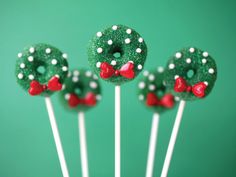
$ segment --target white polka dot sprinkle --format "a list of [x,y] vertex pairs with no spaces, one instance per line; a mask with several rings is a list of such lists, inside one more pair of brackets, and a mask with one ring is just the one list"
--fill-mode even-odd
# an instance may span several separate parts
[[175,75],[174,77],[175,79],[179,78],[179,75]]
[[108,40],[108,43],[107,41],[108,45],[112,45],[113,43],[113,41],[112,40]]
[[101,37],[102,36],[102,32],[97,32],[96,36],[97,34],[97,37]]
[[21,58],[23,54],[22,53],[18,53],[17,57],[18,55],[18,58]]
[[143,42],[143,38],[140,37],[138,40],[141,44]]
[[102,96],[100,95],[96,95],[96,100],[101,100],[102,98]]
[[127,62],[131,63],[133,64],[135,63],[131,60]]
[[102,53],[103,51],[103,49],[101,48],[97,48],[97,53]]
[[49,48],[48,48],[44,51],[48,54],[51,53],[51,49]]
[[127,34],[131,34],[132,32],[132,30],[131,29],[127,29],[126,32]]
[[21,73],[19,73],[18,76],[19,79],[22,79],[23,78],[23,74]]
[[215,69],[211,68],[207,71],[211,74],[215,73],[214,72],[214,70]]
[[140,70],[144,67],[140,64],[137,66],[138,70]]
[[203,56],[206,57],[208,57],[208,52],[203,52]]
[[63,53],[62,57],[65,59],[69,58],[67,57],[69,56],[65,53]]
[[73,73],[74,76],[79,76],[80,72],[78,70],[74,70]]
[[118,28],[118,26],[117,25],[113,25],[112,28],[113,30],[117,30]]
[[126,38],[125,41],[126,44],[128,44],[132,41],[128,38]]
[[97,87],[97,83],[93,81],[92,80],[89,84],[91,88],[96,89]]
[[21,63],[20,66],[20,68],[24,69],[25,68],[25,64],[23,63]]
[[160,73],[164,72],[164,68],[163,67],[159,67],[158,66],[157,71]]
[[182,54],[179,52],[178,51],[175,55],[176,58],[178,59],[182,57]]
[[139,95],[139,100],[144,100],[144,96],[143,95]]
[[144,76],[148,76],[149,74],[149,73],[146,69],[143,73]]
[[29,62],[33,62],[34,59],[33,56],[29,56],[28,59]]
[[73,76],[72,79],[73,82],[78,82],[79,78],[75,76]]
[[34,47],[30,47],[29,51],[31,54],[35,52],[35,51]]
[[145,87],[145,83],[144,82],[140,82],[138,86],[140,89],[144,89]]
[[65,66],[63,66],[62,69],[62,71],[67,71],[69,69]]
[[111,65],[115,66],[116,65],[116,61],[114,60],[112,60],[111,63]]
[[195,49],[191,47],[189,50],[190,53],[194,53]]
[[205,59],[206,58],[202,59],[202,63],[204,64],[208,61]]
[[204,81],[204,83],[207,87],[208,86],[208,82],[206,81]]
[[136,51],[137,53],[141,53],[143,51],[139,48],[137,48]]
[[189,58],[187,58],[186,61],[186,63],[190,64],[191,63],[191,59]]
[[148,78],[150,81],[154,81],[155,80],[155,76],[152,74],[150,74]]
[[35,79],[33,78],[35,77],[31,74],[27,77],[31,80]]
[[86,71],[85,74],[87,77],[91,77],[92,76],[92,72],[90,71]]
[[149,90],[151,91],[155,90],[155,85],[151,85],[153,84],[149,85]]
[[100,68],[101,64],[101,62],[97,62],[96,65],[97,68]]
[[70,96],[70,94],[68,93],[66,94],[65,95],[65,99],[68,100],[69,100]]
[[175,67],[176,66],[172,63],[170,64],[169,65],[169,69],[174,69]]
[[56,59],[52,59],[51,62],[52,65],[56,65],[57,64],[57,60]]

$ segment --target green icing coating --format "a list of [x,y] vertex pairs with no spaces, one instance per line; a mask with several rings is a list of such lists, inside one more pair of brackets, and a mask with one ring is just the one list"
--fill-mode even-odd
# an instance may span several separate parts
[[[22,52],[18,54],[18,58],[16,62],[16,66],[15,73],[17,80],[18,84],[25,90],[28,92],[29,87],[32,80],[38,81],[41,84],[47,84],[50,79],[55,75],[59,76],[59,79],[60,83],[63,83],[67,75],[68,71],[67,55],[63,53],[58,49],[48,44],[36,44],[25,48]],[[44,92],[39,95],[43,96],[50,95],[55,92],[53,92],[48,90],[45,90]]]
[[[96,106],[101,99],[101,87],[97,76],[90,71],[85,69],[75,69],[71,71],[70,70],[68,76],[65,81],[63,85],[63,89],[59,94],[61,102],[63,103],[63,105],[66,109],[67,110],[75,112],[84,112]],[[70,94],[74,94],[80,98],[85,98],[88,93],[93,93],[96,97],[96,105],[92,106],[88,106],[83,104],[79,104],[75,107],[73,107],[69,106],[68,102],[70,95]]]
[[205,92],[205,97],[210,93],[213,87],[217,77],[217,69],[216,64],[214,60],[208,53],[201,50],[197,48],[192,47],[188,47],[181,50],[180,50],[173,56],[170,58],[168,62],[166,67],[165,82],[167,87],[173,95],[177,96],[178,97],[183,100],[189,101],[198,99],[202,99],[198,97],[197,97],[191,92],[175,92],[174,90],[175,80],[177,77],[181,77],[185,79],[187,83],[187,84],[192,86],[200,82],[204,82],[207,86]]
[[149,71],[145,70],[143,73],[143,75],[138,82],[138,99],[143,103],[145,107],[153,111],[154,112],[159,113],[159,114],[171,109],[176,105],[175,102],[176,102],[174,98],[173,102],[174,100],[174,105],[172,108],[168,108],[163,106],[149,106],[146,104],[147,98],[147,94],[150,93],[154,93],[158,98],[160,100],[162,99],[164,95],[169,94],[170,94],[167,89],[163,82],[164,82],[164,80],[165,72],[163,67],[157,67],[156,69]]
[[92,39],[89,44],[88,49],[88,60],[91,67],[95,74],[100,75],[100,68],[99,63],[106,62],[112,65],[115,70],[119,69],[125,64],[131,60],[134,64],[135,77],[132,79],[128,79],[124,77],[120,76],[113,76],[109,78],[104,80],[111,82],[117,85],[120,85],[126,82],[134,79],[143,69],[147,54],[147,47],[142,37],[133,29],[123,25],[114,25],[108,28],[107,28],[102,31],[98,32]]

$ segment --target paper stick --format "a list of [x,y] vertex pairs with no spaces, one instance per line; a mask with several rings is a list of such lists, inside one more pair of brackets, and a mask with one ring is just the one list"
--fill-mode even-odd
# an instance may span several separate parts
[[120,177],[121,172],[119,171],[121,171],[120,166],[121,166],[120,163],[120,150],[121,152],[120,147],[120,86],[116,85],[118,86],[115,86],[115,177]]
[[64,177],[69,177],[69,173],[67,167],[66,161],[64,155],[62,144],[61,142],[59,133],[55,117],[53,108],[50,97],[47,97],[46,95],[45,100],[46,106],[48,113],[51,126],[57,151],[60,163],[63,176]]
[[181,100],[179,104],[178,112],[177,113],[176,118],[172,132],[168,148],[165,159],[161,175],[161,177],[167,177],[168,173],[168,171],[170,164],[174,148],[178,133],[180,125],[182,118],[183,112],[185,107],[185,103],[187,103],[183,100]]
[[155,158],[156,146],[157,138],[158,134],[159,120],[160,117],[158,113],[155,113],[153,114],[152,125],[150,137],[149,148],[147,164],[146,171],[146,177],[152,177],[153,175],[153,171]]
[[78,115],[78,125],[79,129],[80,143],[80,149],[81,163],[82,173],[82,177],[89,177],[88,160],[87,155],[87,151],[86,134],[85,117],[83,112],[79,112]]

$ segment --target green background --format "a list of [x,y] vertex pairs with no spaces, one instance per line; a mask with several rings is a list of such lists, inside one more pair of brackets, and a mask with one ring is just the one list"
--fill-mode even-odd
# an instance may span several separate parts
[[[0,91],[1,96],[0,115],[0,177],[58,177],[62,176],[44,101],[42,97],[32,97],[25,93],[16,83],[14,72],[17,53],[25,46],[33,43],[46,42],[54,45],[68,53],[70,68],[83,67],[88,67],[86,52],[87,41],[99,30],[113,24],[124,24],[134,28],[143,36],[148,46],[149,51],[145,69],[151,69],[155,66],[164,65],[169,57],[177,50],[187,46],[196,46],[208,51],[216,61],[218,66],[218,79],[212,93],[204,100],[187,103],[168,177],[236,177],[236,171],[236,108],[235,82],[236,34],[236,1],[232,0],[148,0],[144,1],[130,0],[121,0],[117,1],[107,0],[92,1],[86,0],[75,1],[43,0],[34,1],[30,0],[0,0]],[[139,103],[136,94],[137,80],[122,86],[122,177],[144,177],[152,114]],[[96,108],[86,113],[87,133],[90,171],[91,177],[112,177],[114,169],[114,105],[114,86],[102,81],[103,93],[103,100]],[[76,114],[66,112],[58,101],[58,95],[54,94],[52,98],[60,132],[71,177],[81,176],[80,160]],[[161,171],[177,108],[161,115],[159,138],[157,148],[154,176],[159,176]]]

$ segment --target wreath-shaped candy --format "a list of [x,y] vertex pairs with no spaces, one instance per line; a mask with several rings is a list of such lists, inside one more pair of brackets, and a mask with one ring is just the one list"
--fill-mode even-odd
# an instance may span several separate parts
[[96,36],[91,40],[89,45],[88,52],[88,59],[91,67],[93,71],[103,79],[118,85],[131,80],[135,78],[142,70],[146,59],[147,53],[147,48],[145,43],[143,39],[135,30],[123,25],[114,25],[102,31],[97,32]]
[[46,44],[37,44],[26,48],[20,53],[18,55],[18,59],[16,63],[16,67],[15,74],[16,72],[17,81],[23,88],[23,89],[27,90],[29,94],[33,96],[38,95],[50,95],[54,92],[62,89],[62,84],[67,75],[68,71],[67,54],[63,53],[58,49],[50,45]]
[[167,65],[165,78],[165,82],[167,86],[170,90],[172,94],[179,97],[184,100],[194,100],[198,99],[203,98],[208,95],[211,91],[214,85],[215,81],[217,77],[217,69],[216,64],[214,60],[208,53],[197,48],[189,47],[181,50],[177,52],[174,56],[170,58]]
[[163,67],[159,67],[156,69],[151,71],[147,71],[147,70],[143,72],[143,77],[139,80],[138,85],[138,97],[141,102],[148,108],[149,108],[155,112],[160,113],[164,112],[164,111],[174,107],[175,103],[175,99],[173,95],[169,93],[166,87],[163,82],[164,80],[164,69]]
[[98,79],[98,77],[90,71],[88,70],[82,69],[78,70],[76,69],[72,71],[71,71],[65,81],[63,86],[63,90],[60,92],[60,96],[65,108],[71,110],[78,112],[82,111],[83,112],[97,105],[97,104],[101,98],[101,90],[100,85]]

